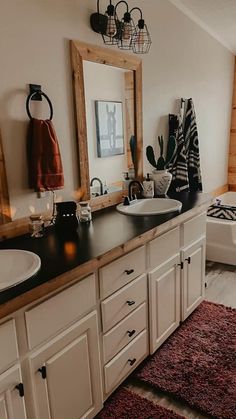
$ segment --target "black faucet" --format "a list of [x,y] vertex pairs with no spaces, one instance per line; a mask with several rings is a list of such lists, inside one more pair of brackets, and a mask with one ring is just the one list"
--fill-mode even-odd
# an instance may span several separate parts
[[132,180],[129,184],[128,190],[129,200],[132,201],[133,199],[133,194],[132,190],[134,185],[138,185],[140,193],[141,194],[142,194],[143,188],[142,183],[137,180]]
[[93,182],[96,181],[98,181],[100,185],[100,194],[102,197],[103,193],[103,184],[101,180],[97,177],[93,177],[95,178],[92,178],[90,182],[90,186],[93,186]]

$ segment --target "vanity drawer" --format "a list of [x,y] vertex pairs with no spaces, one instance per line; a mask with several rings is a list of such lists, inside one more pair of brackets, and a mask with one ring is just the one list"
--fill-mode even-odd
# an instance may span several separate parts
[[128,315],[133,311],[142,303],[147,300],[147,281],[146,274],[145,274],[130,283],[109,297],[101,303],[102,315],[103,331],[105,332],[110,329],[121,320]]
[[103,342],[104,362],[106,363],[128,344],[143,330],[147,328],[147,308],[146,303],[144,303],[134,311],[103,336]]
[[[147,332],[148,331],[144,330],[127,346],[112,359],[109,363],[105,365],[104,369],[105,381],[105,388],[106,394],[109,394],[132,370],[136,368],[138,364],[148,353],[148,345]],[[133,361],[131,366],[130,361]]]
[[19,356],[18,351],[17,338],[15,325],[15,321],[16,320],[12,319],[0,325],[0,370],[6,369],[8,366],[17,360]]
[[186,246],[196,241],[201,237],[206,235],[206,214],[205,212],[191,219],[183,224],[182,228],[182,232],[181,236],[182,246]]
[[145,272],[146,265],[145,260],[145,247],[143,246],[139,248],[107,265],[103,267],[99,270],[100,290],[100,295],[102,299],[107,297],[140,275]]
[[76,284],[61,292],[26,312],[25,314],[28,342],[29,348],[31,349],[38,345],[57,333],[62,329],[92,308],[96,305],[95,275],[88,276]]
[[152,269],[160,265],[177,254],[180,250],[180,230],[178,226],[177,228],[173,229],[151,241],[148,246],[149,246],[149,260],[150,268]]

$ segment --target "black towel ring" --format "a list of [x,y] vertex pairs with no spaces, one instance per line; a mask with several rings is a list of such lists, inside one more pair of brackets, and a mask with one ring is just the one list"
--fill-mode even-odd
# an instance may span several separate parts
[[48,119],[52,120],[53,116],[53,107],[51,102],[49,98],[44,92],[40,91],[35,91],[32,93],[28,95],[26,102],[26,110],[29,118],[32,120],[33,118],[30,112],[30,102],[33,96],[37,94],[39,94],[43,96],[47,101],[49,105],[50,111],[50,118]]

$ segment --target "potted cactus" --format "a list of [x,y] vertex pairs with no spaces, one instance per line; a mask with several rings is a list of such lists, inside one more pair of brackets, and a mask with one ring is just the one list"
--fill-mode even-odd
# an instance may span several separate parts
[[155,195],[164,195],[166,194],[171,183],[172,178],[172,174],[167,171],[166,166],[167,168],[167,163],[163,155],[164,153],[164,140],[162,135],[158,137],[158,142],[160,150],[160,156],[157,160],[155,157],[155,154],[152,146],[147,146],[146,151],[146,155],[149,162],[154,168],[152,172],[152,178],[154,182]]

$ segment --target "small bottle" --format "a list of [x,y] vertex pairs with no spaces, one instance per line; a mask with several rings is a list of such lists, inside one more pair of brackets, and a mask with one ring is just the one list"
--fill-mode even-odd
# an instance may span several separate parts
[[82,201],[80,203],[79,201],[78,212],[79,221],[82,222],[90,222],[92,218],[92,216],[90,204],[88,201]]
[[143,181],[143,196],[146,198],[153,198],[154,196],[154,181],[150,178],[150,174],[148,172],[147,175],[146,180]]
[[129,184],[131,181],[130,177],[129,179],[129,174],[128,172],[124,172],[124,179],[122,183],[122,186],[123,190],[127,190],[129,186]]
[[135,168],[134,167],[130,167],[129,169],[128,167],[128,176],[130,180],[134,180],[135,178]]
[[43,237],[44,222],[43,219],[42,215],[31,215],[30,218],[30,223],[29,228],[31,235],[31,237],[35,238],[39,238]]

